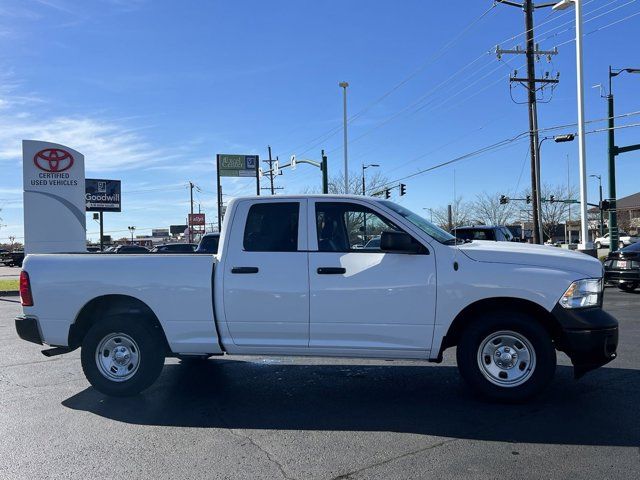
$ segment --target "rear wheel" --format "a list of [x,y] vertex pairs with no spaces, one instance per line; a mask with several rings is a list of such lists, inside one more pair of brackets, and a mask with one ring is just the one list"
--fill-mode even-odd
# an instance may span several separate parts
[[494,400],[509,402],[516,402],[524,400],[538,393],[549,384],[555,374],[556,354],[550,335],[537,321],[533,316],[516,312],[504,311],[492,311],[484,314],[464,330],[457,348],[457,359],[459,371],[464,379],[477,393]]
[[86,377],[94,388],[105,394],[113,396],[129,396],[137,394],[150,386],[159,376],[164,364],[164,340],[160,331],[139,318],[133,317],[112,317],[94,324],[88,331],[82,343],[81,356],[82,366]]
[[628,283],[622,283],[618,285],[619,289],[624,291],[627,292],[631,292],[635,290],[639,285],[639,283],[637,282],[630,282]]

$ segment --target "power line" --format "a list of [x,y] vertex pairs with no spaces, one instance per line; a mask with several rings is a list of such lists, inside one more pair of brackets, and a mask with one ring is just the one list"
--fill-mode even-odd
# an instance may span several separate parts
[[[373,107],[381,102],[393,93],[402,87],[439,59],[456,44],[478,23],[495,8],[496,4],[494,2],[488,9],[482,12],[480,16],[471,21],[466,27],[451,40],[443,45],[434,56],[430,58],[409,75],[357,112],[348,118],[347,123],[351,123]],[[306,153],[319,145],[319,144],[312,145],[302,152],[298,152],[299,149],[319,140],[324,141],[336,134],[342,129],[342,125],[337,126],[307,142],[291,150],[291,152],[301,155]]]
[[[509,138],[505,139],[453,158],[448,160],[393,180],[377,187],[381,189],[389,185],[418,176],[442,167],[468,159],[499,148],[521,140],[530,133],[528,130]],[[602,128],[585,132],[585,134],[592,134],[610,130],[610,128]],[[640,123],[612,127],[613,129],[628,128],[640,126]],[[428,154],[422,154],[411,161],[413,161],[424,157]],[[547,130],[560,128],[558,127],[552,127]],[[590,122],[592,123],[603,120],[595,120]],[[578,124],[573,122],[572,126]],[[543,130],[539,130],[541,133]]]

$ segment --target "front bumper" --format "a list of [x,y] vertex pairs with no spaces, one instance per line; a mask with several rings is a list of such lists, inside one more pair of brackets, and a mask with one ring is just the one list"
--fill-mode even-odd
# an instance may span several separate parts
[[640,282],[640,269],[636,269],[616,270],[611,269],[609,270],[605,269],[605,274],[604,279],[605,283],[612,283],[616,284],[621,283],[629,283]]
[[36,319],[32,317],[26,317],[20,316],[15,319],[15,325],[18,336],[22,339],[27,341],[41,345],[43,344],[42,337],[39,328],[38,323]]
[[572,309],[565,309],[558,304],[551,312],[562,327],[562,333],[557,343],[558,349],[566,353],[570,358],[574,366],[574,377],[579,378],[589,371],[593,370],[610,362],[615,359],[618,341],[618,321],[612,316],[600,308]]

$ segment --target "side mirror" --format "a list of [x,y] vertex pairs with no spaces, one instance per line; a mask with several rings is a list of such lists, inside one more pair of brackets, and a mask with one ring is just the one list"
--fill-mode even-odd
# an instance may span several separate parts
[[404,232],[390,231],[383,231],[381,235],[380,249],[384,252],[414,254],[422,252],[423,247],[419,244],[408,234]]

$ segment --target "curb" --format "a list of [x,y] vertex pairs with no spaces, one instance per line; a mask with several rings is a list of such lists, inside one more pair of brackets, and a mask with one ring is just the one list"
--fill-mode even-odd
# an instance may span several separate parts
[[19,291],[4,291],[0,290],[0,297],[5,296],[19,296]]

